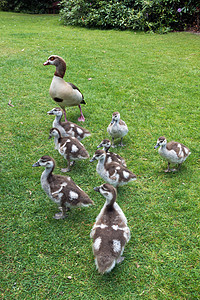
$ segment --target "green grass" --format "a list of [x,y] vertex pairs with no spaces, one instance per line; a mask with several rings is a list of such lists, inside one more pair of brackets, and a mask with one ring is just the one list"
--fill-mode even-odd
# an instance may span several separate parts
[[[170,33],[166,35],[149,34],[130,32],[92,30],[63,26],[59,23],[58,16],[40,15],[28,15],[0,12],[1,42],[1,223],[2,230],[1,247],[1,294],[3,299],[97,299],[108,300],[117,298],[124,299],[198,299],[199,295],[199,152],[200,52],[200,36],[187,33]],[[44,67],[43,63],[50,54],[58,54],[67,61],[67,70],[65,79],[77,85],[83,91],[87,105],[82,107],[86,120],[84,127],[92,131],[92,136],[83,141],[91,156],[102,139],[108,137],[106,129],[114,111],[119,111],[129,127],[129,132],[124,140],[126,147],[114,150],[125,158],[129,169],[138,175],[137,181],[118,189],[118,202],[126,215],[131,232],[131,239],[124,251],[125,260],[110,273],[103,276],[96,272],[89,235],[93,224],[104,202],[104,198],[93,191],[93,187],[103,183],[96,171],[96,163],[91,164],[87,161],[78,162],[69,174],[77,184],[88,193],[95,203],[94,207],[71,210],[67,219],[58,221],[51,218],[57,211],[56,205],[45,195],[40,185],[41,168],[32,168],[32,164],[43,155],[51,155],[56,161],[57,165],[54,173],[60,174],[60,169],[65,163],[62,157],[54,150],[53,141],[47,139],[54,118],[46,112],[56,106],[48,93],[51,80],[55,70],[52,66]],[[182,167],[180,173],[167,174],[163,172],[167,165],[153,148],[160,135],[165,135],[168,140],[180,141],[191,149],[191,154]],[[78,107],[67,109],[67,117],[75,123],[79,115]],[[10,100],[14,107],[8,106]]]

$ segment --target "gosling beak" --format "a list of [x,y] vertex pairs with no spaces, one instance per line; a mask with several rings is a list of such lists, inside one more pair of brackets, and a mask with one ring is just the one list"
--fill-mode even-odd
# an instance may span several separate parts
[[100,187],[94,187],[94,191],[99,192],[100,192]]
[[160,146],[158,142],[154,147],[154,149],[158,148]]
[[40,165],[38,161],[32,165],[32,167],[36,167],[40,166]]
[[47,112],[47,114],[52,115],[53,115],[53,111],[51,110]]
[[103,147],[102,146],[102,144],[100,144],[96,147],[99,148]]
[[88,162],[94,162],[92,161],[96,160],[95,156],[93,156],[91,160]]

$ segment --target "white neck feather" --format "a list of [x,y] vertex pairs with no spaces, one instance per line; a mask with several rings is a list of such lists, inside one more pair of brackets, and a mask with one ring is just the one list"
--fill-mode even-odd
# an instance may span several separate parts
[[104,168],[105,160],[105,156],[103,157],[102,158],[98,160],[97,167],[98,170],[103,170]]
[[63,116],[60,116],[56,115],[55,118],[54,122],[59,124],[62,117]]
[[55,149],[59,150],[57,149],[59,149],[58,137],[54,137]]
[[47,178],[52,171],[52,167],[48,168],[45,168],[45,169],[42,174],[41,177],[41,182],[42,182],[47,179]]

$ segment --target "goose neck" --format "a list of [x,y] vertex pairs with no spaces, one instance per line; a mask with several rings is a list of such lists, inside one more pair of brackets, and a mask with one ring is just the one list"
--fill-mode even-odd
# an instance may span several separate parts
[[63,115],[56,115],[55,118],[54,123],[59,124],[60,124],[62,116]]
[[110,146],[108,147],[104,146],[103,150],[107,153],[110,148]]
[[45,180],[52,174],[54,167],[55,166],[51,167],[46,168],[48,167],[46,167],[41,176],[41,181]]
[[161,144],[161,149],[164,150],[166,149],[166,144],[162,145]]
[[54,138],[55,148],[56,149],[58,150],[59,146],[59,141],[60,137],[55,136]]
[[66,64],[64,61],[61,63],[57,66],[56,65],[56,70],[54,74],[56,76],[63,78],[65,74],[66,70]]
[[102,170],[104,169],[105,165],[105,157],[104,157],[100,159],[99,158],[97,165],[97,169]]
[[114,204],[116,200],[116,191],[112,196],[106,199],[107,209],[110,210],[112,209]]

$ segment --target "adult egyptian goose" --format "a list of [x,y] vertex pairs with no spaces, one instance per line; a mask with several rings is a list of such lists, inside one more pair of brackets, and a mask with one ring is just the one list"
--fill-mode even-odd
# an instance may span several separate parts
[[[49,139],[53,137],[54,137],[55,149],[57,149],[62,156],[67,160],[67,168],[65,168],[61,169],[62,172],[66,172],[70,171],[70,166],[72,166],[75,162],[75,161],[89,158],[89,155],[83,144],[76,138],[74,137],[61,137],[60,131],[56,128],[52,128],[49,135]],[[72,163],[69,162],[72,160]]]
[[120,119],[120,113],[118,112],[114,112],[112,115],[112,120],[108,127],[107,128],[107,132],[111,135],[112,139],[112,147],[115,147],[114,143],[114,139],[119,138],[121,139],[119,146],[125,146],[122,144],[122,140],[124,136],[128,133],[128,128],[126,124],[123,120]]
[[108,184],[104,184],[93,189],[103,195],[106,199],[106,201],[98,216],[90,234],[90,236],[93,240],[93,251],[95,258],[95,263],[97,268],[99,272],[103,274],[109,272],[114,268],[116,264],[124,260],[122,256],[126,244],[130,239],[130,230],[127,224],[127,220],[122,210],[116,202],[116,198],[117,194],[116,189],[112,186]]
[[109,151],[109,150],[111,146],[111,141],[109,139],[106,139],[102,140],[100,144],[96,147],[99,148],[103,147],[103,149],[106,153],[106,161],[104,162],[108,163],[112,162],[116,162],[123,165],[123,166],[127,167],[126,162],[125,164],[125,159],[123,158],[119,155],[115,153]]
[[129,170],[123,166],[115,162],[107,163],[105,163],[106,157],[106,152],[103,150],[97,150],[90,161],[91,162],[95,161],[93,160],[98,160],[97,166],[96,168],[97,172],[101,177],[105,181],[115,187],[121,186],[126,184],[137,179],[136,175],[134,174]]
[[59,56],[55,55],[51,55],[46,62],[43,63],[44,66],[48,65],[52,65],[56,66],[56,71],[55,71],[53,79],[51,83],[49,93],[52,98],[63,110],[65,118],[65,121],[67,121],[65,107],[74,106],[79,106],[80,111],[81,115],[78,119],[78,121],[85,121],[81,108],[81,104],[86,104],[83,96],[79,89],[73,84],[68,82],[65,82],[63,78],[65,74],[66,68],[66,64],[64,60],[64,59]]
[[63,114],[61,109],[57,107],[47,112],[50,115],[55,115],[55,118],[53,122],[53,126],[51,127],[57,128],[60,132],[62,137],[66,137],[70,136],[75,137],[80,141],[86,137],[90,136],[91,134],[88,130],[76,124],[69,121],[63,122],[61,122],[61,119]]
[[[156,149],[156,148],[160,147],[158,151],[161,156],[168,161],[168,169],[164,171],[166,172],[176,171],[180,170],[181,165],[191,153],[189,148],[182,144],[174,141],[172,141],[168,143],[167,142],[166,138],[163,136],[162,136],[158,138],[157,143],[154,148]],[[170,164],[178,164],[178,168],[176,169],[170,169]]]
[[61,212],[55,214],[54,219],[62,219],[66,217],[66,210],[70,210],[70,207],[81,206],[88,206],[94,204],[87,194],[77,185],[75,183],[70,177],[66,176],[59,175],[55,175],[52,173],[54,169],[55,165],[54,159],[49,156],[42,156],[37,162],[33,164],[33,167],[41,166],[45,168],[41,176],[41,184],[42,188],[51,200],[53,200],[60,208]]

